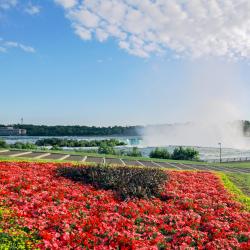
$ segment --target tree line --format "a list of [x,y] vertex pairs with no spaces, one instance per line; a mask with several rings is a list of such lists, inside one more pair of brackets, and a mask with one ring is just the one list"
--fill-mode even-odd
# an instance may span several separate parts
[[[59,125],[55,126],[40,125],[22,124],[18,124],[14,125],[11,125],[15,128],[26,129],[28,136],[140,136],[143,134],[144,126],[119,126],[107,127],[85,126],[74,125],[72,126],[63,126]],[[243,132],[246,136],[250,136],[250,121],[242,121],[243,127]],[[4,125],[0,125],[0,127],[4,127]],[[163,126],[165,125],[160,125]]]
[[141,134],[143,127],[141,126],[119,126],[107,127],[85,126],[77,126],[79,125],[71,126],[60,126],[62,125],[55,126],[37,125],[17,124],[13,126],[14,128],[25,129],[27,130],[27,135],[30,136],[109,136],[113,135],[122,136],[136,136],[141,135]]
[[179,146],[174,149],[172,153],[170,153],[167,149],[163,148],[156,148],[150,152],[150,158],[166,159],[181,160],[199,160],[199,151],[193,148]]
[[123,142],[116,139],[95,140],[89,140],[91,141],[85,140],[75,140],[71,139],[53,138],[47,138],[43,139],[37,140],[35,144],[38,146],[51,146],[56,147],[54,146],[61,147],[99,147],[99,146],[104,144],[112,147],[119,146],[124,146],[127,144]]
[[86,140],[75,140],[69,139],[51,138],[47,138],[45,139],[38,140],[34,143],[26,142],[16,142],[12,144],[7,144],[5,140],[0,140],[0,148],[22,149],[26,149],[31,150],[37,149],[45,147],[50,146],[54,149],[58,149],[59,150],[64,147],[70,147],[75,148],[80,147],[84,148],[85,147],[100,147],[105,146],[115,148],[113,147],[120,146],[124,146],[127,144],[123,142],[115,139],[97,140],[88,141]]

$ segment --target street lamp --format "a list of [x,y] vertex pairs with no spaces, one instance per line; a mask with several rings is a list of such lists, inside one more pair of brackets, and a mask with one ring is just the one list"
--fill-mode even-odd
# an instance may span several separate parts
[[218,143],[218,144],[220,148],[220,163],[222,163],[222,143]]

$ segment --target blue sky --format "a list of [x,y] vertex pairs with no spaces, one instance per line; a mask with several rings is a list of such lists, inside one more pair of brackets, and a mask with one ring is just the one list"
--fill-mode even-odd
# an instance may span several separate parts
[[[20,1],[10,0],[0,0],[0,84],[1,90],[0,107],[0,123],[18,123],[23,116],[25,123],[48,124],[115,125],[149,124],[190,121],[199,116],[202,109],[198,111],[193,107],[208,105],[216,98],[232,102],[232,110],[227,111],[233,119],[239,117],[234,114],[240,111],[239,118],[250,119],[250,113],[246,108],[249,103],[248,99],[240,97],[250,92],[249,79],[248,53],[244,54],[246,47],[236,47],[228,44],[228,50],[213,46],[205,51],[198,50],[194,45],[186,42],[180,43],[178,34],[172,34],[172,43],[147,40],[149,36],[140,36],[140,30],[148,27],[138,27],[133,36],[133,27],[125,24],[122,32],[129,37],[125,39],[119,30],[112,32],[110,27],[101,26],[102,34],[93,17],[95,14],[91,8],[91,0],[88,6],[75,0]],[[214,70],[214,66],[210,67],[203,57],[212,57],[216,64],[223,68],[224,74],[228,70],[236,76],[229,86],[224,84],[219,88],[224,94],[214,96],[210,90],[216,86],[207,84],[209,96],[205,94],[206,104],[202,103],[202,87],[197,89],[196,82],[204,80],[200,72],[205,68],[209,69],[204,75],[209,76]],[[227,63],[225,58],[229,57],[236,52],[234,63]],[[81,9],[87,9],[92,16],[85,12],[77,13]],[[133,9],[140,11],[142,7],[133,5]],[[156,22],[155,27],[155,35],[158,31]],[[117,4],[127,2],[116,0]],[[172,28],[171,23],[166,32]],[[142,42],[148,46],[140,46]],[[136,27],[137,20],[133,18]],[[236,94],[235,89],[241,89]],[[201,76],[198,80],[195,75]],[[145,10],[144,18],[147,18]],[[218,37],[222,40],[227,38]]]

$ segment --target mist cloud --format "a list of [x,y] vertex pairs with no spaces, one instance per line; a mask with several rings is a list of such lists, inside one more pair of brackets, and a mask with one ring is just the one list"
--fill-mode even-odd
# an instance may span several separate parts
[[144,138],[145,146],[160,146],[175,145],[198,146],[205,146],[217,147],[220,141],[224,147],[246,149],[250,149],[250,139],[243,136],[243,123],[241,122],[247,115],[247,111],[248,107],[247,102],[247,92],[244,87],[244,83],[240,77],[237,65],[230,63],[220,62],[212,60],[210,61],[200,61],[193,63],[191,68],[187,71],[186,80],[188,83],[183,90],[185,94],[185,100],[181,101],[181,110],[178,114],[186,123],[173,124],[166,126],[148,126],[144,131]]

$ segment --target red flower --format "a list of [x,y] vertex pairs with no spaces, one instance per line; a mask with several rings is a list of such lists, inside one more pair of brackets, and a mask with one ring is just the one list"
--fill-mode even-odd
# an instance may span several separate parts
[[[241,210],[241,205],[233,200],[221,184],[216,176],[207,172],[181,172],[169,171],[170,180],[166,184],[163,196],[165,201],[159,199],[143,200],[136,199],[125,202],[121,202],[116,199],[112,191],[97,190],[90,185],[86,185],[59,177],[55,174],[56,164],[28,163],[0,163],[0,206],[4,206],[12,210],[21,228],[28,228],[31,233],[35,231],[42,240],[37,246],[43,249],[83,249],[83,247],[91,249],[169,249],[250,249],[250,214]],[[12,226],[7,220],[3,220],[1,227],[5,230]]]

